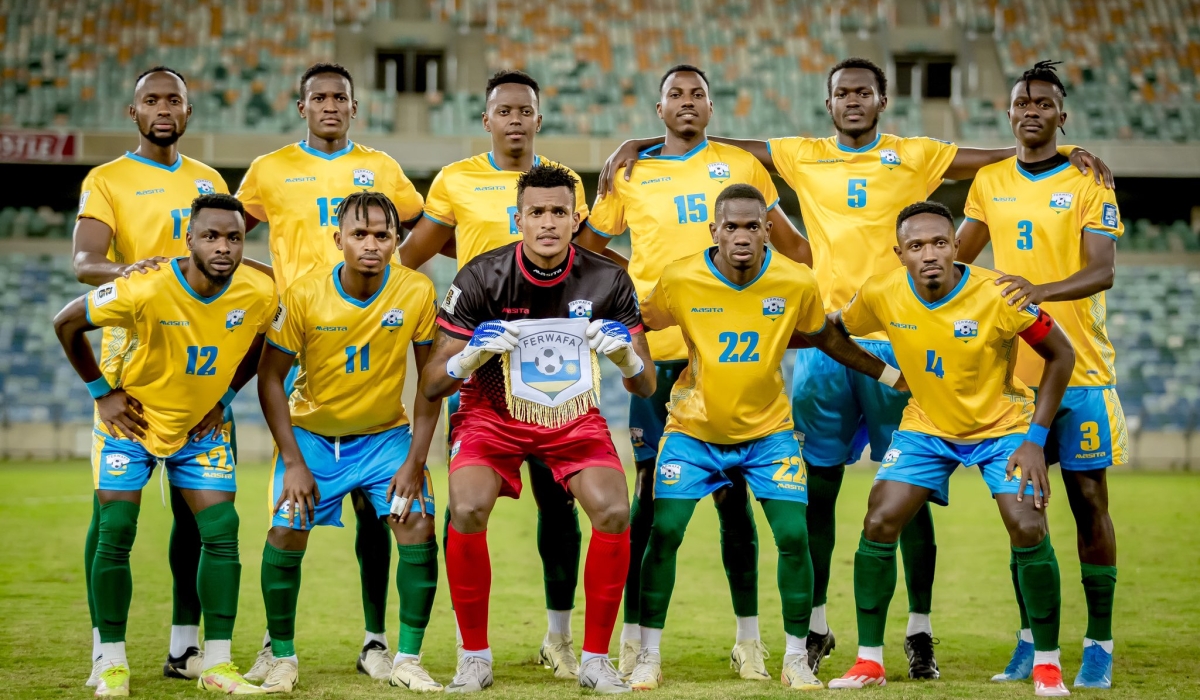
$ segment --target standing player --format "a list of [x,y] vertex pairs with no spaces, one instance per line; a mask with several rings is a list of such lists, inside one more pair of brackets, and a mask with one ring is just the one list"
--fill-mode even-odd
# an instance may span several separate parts
[[[1016,157],[982,169],[973,184],[966,205],[967,218],[959,231],[959,259],[970,263],[991,238],[997,268],[1008,274],[998,280],[1011,304],[1024,308],[1032,304],[1052,314],[1074,344],[1078,359],[1061,409],[1052,423],[1046,462],[1060,463],[1068,499],[1078,527],[1078,550],[1088,614],[1082,667],[1075,680],[1075,686],[1111,688],[1112,658],[1112,608],[1117,575],[1115,533],[1108,509],[1106,467],[1127,462],[1127,434],[1123,412],[1115,388],[1114,351],[1105,331],[1105,291],[1114,284],[1116,239],[1124,232],[1114,195],[1072,169],[1056,147],[1056,131],[1068,118],[1062,108],[1065,91],[1050,62],[1040,62],[1024,73],[1012,90],[1009,118],[1017,144]],[[1017,646],[1008,668],[992,680],[1027,679],[1032,669],[1034,649],[1027,610],[1021,597],[1015,559],[1010,565],[1022,621]],[[1041,384],[1043,362],[1028,346],[1019,348],[1016,376],[1036,390]]]
[[[813,266],[829,313],[842,308],[869,277],[898,267],[893,251],[895,218],[904,206],[926,199],[945,179],[970,179],[982,167],[1014,156],[1014,149],[971,149],[928,138],[904,138],[878,132],[878,119],[887,107],[887,80],[882,70],[868,59],[850,58],[835,65],[828,74],[826,103],[836,134],[826,138],[779,138],[768,141],[717,138],[753,153],[771,172],[777,172],[796,192],[812,247]],[[813,616],[809,641],[809,657],[815,671],[836,645],[825,615],[831,560],[835,542],[835,507],[846,464],[853,461],[869,441],[872,461],[882,459],[893,431],[897,428],[909,396],[848,371],[814,348],[797,352],[792,389],[794,421],[803,441],[803,455],[811,468],[808,522],[815,575]],[[927,506],[916,514],[900,538],[910,611],[905,645],[911,678],[937,678],[939,673],[934,654],[931,618],[936,549],[931,513]],[[609,161],[600,179],[601,194],[608,189],[615,167],[636,161],[636,150],[658,142],[655,138],[628,142]],[[1107,167],[1085,152],[1068,146],[1061,149],[1081,171],[1091,168],[1098,183],[1103,179],[1112,187]],[[857,340],[867,351],[894,365],[894,355],[884,333]]]
[[[392,200],[403,222],[417,218],[424,202],[395,160],[385,153],[354,143],[347,136],[357,108],[351,75],[343,66],[319,62],[305,71],[300,80],[299,116],[307,122],[308,132],[304,140],[253,160],[237,193],[252,218],[267,222],[275,281],[281,295],[295,280],[312,271],[327,271],[344,259],[332,240],[338,225],[337,210],[344,197],[358,191],[372,190],[382,192]],[[385,629],[391,544],[387,528],[377,517],[369,499],[357,491],[352,494],[357,524],[355,548],[358,557],[366,633],[357,669],[377,680],[388,680],[392,670]],[[246,677],[258,681],[264,680],[272,662],[269,640],[264,640],[264,647]],[[288,393],[295,381],[295,373],[289,376]]]
[[741,471],[765,512],[779,551],[777,579],[782,601],[786,646],[781,677],[785,687],[814,690],[823,686],[807,665],[805,644],[811,610],[812,574],[805,518],[807,499],[807,473],[794,432],[779,365],[793,335],[802,335],[852,368],[894,385],[900,374],[826,324],[818,286],[809,267],[773,255],[766,247],[772,228],[762,194],[751,185],[737,184],[724,189],[714,202],[714,222],[709,224],[716,247],[669,264],[641,308],[648,328],[681,327],[691,360],[673,389],[665,437],[660,446],[654,521],[642,571],[645,583],[641,591],[641,652],[629,683],[636,690],[656,689],[662,681],[660,641],[675,577],[676,553],[698,499],[730,483],[727,473]]
[[516,194],[521,241],[479,255],[459,272],[442,305],[438,320],[441,330],[420,387],[426,397],[441,398],[461,388],[461,408],[452,418],[455,434],[449,470],[451,517],[446,546],[447,574],[464,650],[448,692],[475,692],[492,684],[492,657],[487,638],[491,569],[486,536],[489,514],[499,496],[520,496],[520,465],[529,455],[539,458],[582,505],[593,526],[584,572],[586,611],[580,685],[604,693],[630,692],[607,658],[629,560],[628,494],[624,474],[605,422],[596,407],[598,396],[594,389],[558,409],[538,411],[541,423],[515,419],[507,406],[511,396],[500,357],[515,348],[519,328],[510,322],[522,319],[592,318],[587,334],[592,350],[609,358],[621,370],[628,391],[647,397],[654,391],[654,375],[643,370],[651,360],[643,335],[634,288],[625,272],[606,259],[570,244],[577,225],[576,179],[565,168],[541,164],[519,177]]
[[[515,222],[516,207],[513,202],[518,178],[537,164],[558,165],[535,154],[534,142],[541,123],[539,86],[533,78],[520,71],[499,71],[488,80],[485,90],[486,110],[482,117],[483,127],[491,136],[492,150],[444,167],[431,183],[423,216],[400,247],[401,263],[416,270],[445,248],[454,246],[459,269],[477,256],[518,240],[520,235]],[[574,654],[570,622],[576,592],[581,543],[578,517],[571,494],[556,482],[548,467],[532,457],[529,470],[530,487],[538,507],[538,550],[542,559],[548,626],[538,658],[560,678],[578,677],[578,662]],[[576,183],[576,208],[581,228],[589,213],[581,180]],[[452,415],[458,408],[458,395],[449,397],[447,415]],[[453,433],[447,429],[448,444],[454,441]]]
[[[1029,607],[1036,650],[1033,674],[1037,696],[1067,696],[1059,668],[1058,635],[1061,602],[1058,565],[1050,539],[1043,504],[1048,504],[1050,487],[1042,448],[1074,366],[1074,352],[1065,334],[1044,311],[1010,305],[995,289],[998,273],[955,262],[954,221],[945,205],[923,201],[906,207],[897,218],[897,254],[906,267],[872,277],[843,310],[830,317],[851,336],[886,331],[913,394],[876,477],[855,559],[854,582],[859,641],[858,661],[843,677],[830,681],[829,688],[854,688],[887,684],[882,661],[887,609],[896,584],[895,557],[899,535],[908,520],[931,500],[947,506],[949,478],[959,464],[978,467],[996,502],[1009,535],[1022,593]],[[1024,340],[1047,362],[1036,406],[1032,392],[1013,374],[1017,336]]]
[[[129,558],[137,528],[141,491],[161,460],[197,523],[202,549],[193,585],[197,590],[205,625],[204,669],[199,675],[199,688],[233,694],[261,693],[239,675],[229,656],[241,573],[237,539],[239,520],[234,505],[235,465],[223,414],[237,391],[253,376],[276,296],[269,276],[241,266],[245,223],[240,202],[225,193],[196,197],[185,240],[191,256],[171,259],[168,268],[115,280],[70,303],[55,319],[55,329],[70,361],[96,400],[99,419],[93,447],[93,469],[100,514],[99,539],[90,581],[100,633],[102,669],[96,691],[98,697],[129,696],[130,669],[125,654],[125,635],[132,589]],[[93,328],[119,326],[135,334],[138,341],[113,382],[101,372],[84,334]]]
[[[433,284],[421,274],[390,264],[401,224],[394,205],[381,193],[367,191],[350,194],[338,206],[339,230],[333,235],[337,247],[343,251],[344,261],[333,268],[304,275],[286,290],[270,329],[260,368],[259,393],[268,425],[278,447],[272,482],[273,519],[263,553],[261,578],[274,663],[262,687],[268,693],[291,693],[299,678],[294,633],[303,558],[312,525],[339,526],[344,495],[358,488],[366,493],[378,520],[390,519],[400,557],[395,577],[401,600],[399,650],[389,671],[392,685],[425,692],[443,690],[419,664],[421,645],[433,603],[437,580],[437,548],[434,536],[432,493],[424,464],[441,405],[417,395],[413,430],[401,402],[410,342],[418,369],[425,365],[433,335],[437,304]],[[296,357],[300,357],[300,372],[290,403],[285,380]],[[407,507],[392,506],[392,491]]]
[[[708,78],[695,66],[675,65],[660,80],[661,99],[656,109],[668,132],[662,145],[640,153],[638,182],[617,181],[614,192],[597,202],[578,243],[591,251],[603,252],[612,237],[630,231],[633,254],[628,266],[639,295],[648,295],[669,262],[706,250],[712,243],[709,210],[722,190],[733,184],[748,184],[761,191],[768,203],[768,218],[774,225],[776,249],[797,261],[808,262],[807,244],[777,205],[778,197],[769,174],[748,152],[707,140],[706,129],[712,115]],[[632,545],[630,573],[625,592],[625,625],[622,632],[620,670],[627,675],[632,671],[640,646],[639,611],[640,567],[654,517],[653,492],[656,450],[664,431],[671,388],[688,364],[688,354],[680,330],[671,328],[647,334],[657,374],[657,393],[648,399],[631,396],[629,421],[637,472],[632,517]],[[743,477],[735,471],[731,476],[732,486],[713,492],[721,524],[721,547],[737,622],[737,635],[731,655],[732,666],[746,679],[768,679],[757,621],[757,536]]]
[[[191,111],[185,79],[174,70],[160,65],[139,75],[135,83],[134,100],[128,111],[140,134],[137,150],[91,170],[83,184],[74,239],[74,271],[79,282],[97,287],[133,273],[151,271],[188,252],[185,239],[192,200],[198,195],[229,192],[219,172],[178,152],[177,141],[184,134]],[[162,673],[169,677],[196,679],[204,664],[199,639],[201,608],[195,584],[202,543],[196,522],[178,487],[171,485],[171,504],[174,520],[169,541],[169,560],[173,581],[173,606],[169,654]],[[129,352],[137,345],[131,330],[117,326],[104,327],[99,366],[108,382],[117,384]],[[95,687],[101,667],[99,625],[90,581],[99,537],[100,506],[95,499],[84,552],[85,574],[93,632],[93,669],[87,685]],[[225,417],[231,424],[232,412]]]

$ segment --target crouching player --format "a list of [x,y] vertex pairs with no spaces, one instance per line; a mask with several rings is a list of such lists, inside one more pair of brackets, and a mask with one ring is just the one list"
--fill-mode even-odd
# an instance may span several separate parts
[[[436,313],[436,295],[432,282],[421,274],[389,263],[397,245],[399,218],[393,204],[382,194],[363,190],[345,197],[338,209],[339,229],[333,237],[345,260],[334,267],[303,276],[286,290],[270,327],[260,367],[259,396],[277,448],[272,484],[273,519],[263,552],[261,579],[273,660],[262,687],[269,693],[291,693],[299,678],[294,636],[302,560],[313,525],[339,526],[343,497],[357,488],[369,495],[377,517],[389,519],[399,552],[396,580],[400,596],[400,635],[390,683],[417,691],[443,690],[418,663],[438,579],[432,491],[424,464],[441,405],[417,396],[412,429],[401,400],[410,343],[418,369],[424,366],[432,340]],[[284,389],[285,379],[297,355],[301,365],[290,400]]]
[[[952,217],[945,205],[922,201],[904,208],[898,216],[896,252],[905,268],[871,277],[843,310],[830,314],[839,327],[857,336],[886,331],[913,394],[876,477],[855,559],[854,580],[859,642],[858,661],[843,677],[830,681],[829,688],[855,688],[886,683],[883,665],[884,632],[888,606],[896,585],[896,552],[899,533],[928,500],[947,506],[949,477],[959,464],[978,467],[995,500],[1008,531],[1021,592],[1028,608],[1035,648],[1033,675],[1037,697],[1070,695],[1062,682],[1058,645],[1061,599],[1058,563],[1050,541],[1044,505],[1048,503],[1049,487],[1043,446],[1074,367],[1074,351],[1066,335],[1043,310],[1011,306],[994,285],[1000,273],[955,262],[956,246]],[[1014,375],[1018,335],[1047,362],[1035,405],[1033,392]]]
[[731,483],[727,473],[740,470],[766,513],[779,553],[777,579],[782,601],[786,646],[781,677],[785,686],[800,689],[822,688],[807,662],[806,641],[812,605],[813,577],[806,522],[807,473],[794,432],[779,365],[794,335],[800,335],[845,365],[895,386],[900,376],[896,371],[826,324],[820,292],[811,269],[767,250],[771,227],[764,196],[751,185],[735,184],[725,189],[715,200],[715,222],[709,223],[715,247],[670,264],[642,306],[644,323],[653,330],[679,325],[689,351],[689,363],[672,390],[665,436],[659,448],[654,520],[641,575],[641,650],[629,683],[636,690],[655,689],[661,682],[660,641],[675,578],[676,554],[698,500]]
[[[136,535],[142,490],[158,462],[164,463],[172,486],[178,488],[197,521],[202,550],[196,582],[204,623],[204,669],[198,681],[199,688],[231,694],[257,694],[262,690],[244,680],[231,662],[230,648],[237,608],[241,569],[238,550],[239,517],[234,507],[235,467],[224,411],[238,390],[253,377],[276,300],[271,278],[242,264],[245,228],[244,210],[237,200],[226,194],[210,194],[194,199],[185,243],[191,253],[146,274],[117,279],[68,304],[55,319],[55,330],[71,363],[96,400],[100,425],[93,436],[92,467],[100,511],[100,534],[91,583],[99,620],[103,668],[95,693],[97,697],[129,696],[130,671],[124,646],[132,589],[129,555]],[[138,341],[124,365],[116,388],[103,377],[84,333],[99,327],[119,327],[135,333]]]
[[[543,162],[518,178],[515,221],[522,240],[476,256],[460,270],[439,311],[437,343],[419,387],[426,397],[438,399],[461,389],[460,409],[452,418],[455,441],[451,449],[449,482],[451,521],[446,540],[447,575],[464,651],[448,692],[475,692],[492,684],[492,656],[487,638],[491,569],[487,540],[487,523],[498,496],[518,497],[521,489],[519,466],[530,456],[541,460],[582,506],[593,526],[584,571],[586,610],[579,685],[607,694],[631,691],[607,658],[629,561],[629,499],[625,477],[607,426],[597,407],[597,392],[589,389],[564,403],[542,404],[516,396],[534,383],[519,385],[505,369],[521,339],[518,323],[541,319],[561,319],[561,329],[586,326],[568,342],[577,359],[557,362],[553,373],[561,391],[589,377],[595,389],[596,369],[591,351],[605,355],[621,370],[627,391],[645,397],[655,391],[654,373],[642,371],[651,363],[632,282],[621,267],[570,242],[579,220],[575,200],[576,178],[564,168]],[[565,331],[543,333],[548,337],[565,338]]]

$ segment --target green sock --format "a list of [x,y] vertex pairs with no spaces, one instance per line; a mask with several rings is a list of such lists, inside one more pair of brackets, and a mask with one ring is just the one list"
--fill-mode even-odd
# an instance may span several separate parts
[[[364,498],[365,507],[361,510],[355,507],[356,525],[355,552],[358,559],[365,629],[370,633],[383,634],[386,629],[386,612],[390,571],[390,559],[392,538],[390,529],[377,515],[369,500]],[[353,500],[357,506],[360,502],[356,495]]]
[[836,538],[836,503],[845,472],[844,464],[830,467],[809,467],[808,475],[809,503],[807,509],[807,526],[814,577],[813,592],[813,607],[826,605],[830,574],[831,564]]
[[812,587],[813,575],[806,521],[807,506],[802,503],[779,500],[763,500],[761,504],[773,534],[778,551],[777,572],[777,584],[780,592],[785,633],[802,638],[807,637],[812,607]]
[[1088,623],[1085,637],[1095,641],[1108,641],[1112,639],[1112,613],[1118,569],[1114,566],[1106,566],[1081,563],[1081,575],[1088,612]]
[[1028,613],[1021,592],[1018,571],[1018,567],[1015,554],[1010,556],[1010,568],[1011,578],[1019,611],[1020,629],[1030,629]]
[[261,586],[266,612],[268,632],[271,638],[272,653],[277,657],[289,657],[295,655],[294,640],[296,611],[301,582],[301,562],[305,554],[304,550],[293,551],[281,550],[266,542],[264,546],[261,568]]
[[238,545],[239,518],[233,502],[222,502],[208,507],[195,514],[202,547],[196,583],[204,618],[205,639],[227,640],[232,638],[239,598],[241,569]]
[[860,539],[854,562],[854,591],[857,610],[858,645],[868,647],[883,646],[888,608],[897,583],[896,559],[897,543],[878,543],[867,540],[864,533]]
[[744,496],[734,499],[727,499],[717,507],[720,530],[721,555],[730,589],[733,610],[738,617],[758,616],[758,542],[753,511],[748,497]]
[[400,620],[399,653],[419,656],[433,605],[437,587],[438,576],[437,541],[431,540],[420,544],[405,545],[397,544],[397,550],[399,555],[396,573],[396,584],[400,599]]
[[633,497],[630,512],[630,560],[623,601],[624,605],[623,620],[625,624],[640,624],[641,576],[643,561],[649,541],[654,520],[655,503],[652,492],[639,495],[635,493]]
[[1027,608],[1035,651],[1053,651],[1059,649],[1059,631],[1061,607],[1061,588],[1059,566],[1048,534],[1039,544],[1029,548],[1011,548],[1018,565],[1018,575],[1022,596]]
[[107,643],[124,641],[132,592],[132,578],[129,560],[130,552],[136,536],[139,504],[126,501],[115,501],[101,505],[98,543],[96,558],[93,566],[92,583],[101,641]]
[[640,595],[640,618],[638,622],[642,626],[660,629],[664,627],[675,580],[677,551],[681,543],[689,521],[697,504],[695,500],[659,498],[654,501],[654,519],[641,570]]
[[529,469],[531,488],[535,493],[548,491],[556,495],[544,504],[539,501],[537,536],[537,547],[542,562],[546,608],[550,610],[570,610],[574,608],[581,551],[581,534],[577,510],[557,494],[563,489],[553,478],[553,473],[543,464],[531,458]]
[[169,539],[168,558],[172,576],[172,625],[200,625],[202,607],[197,588],[197,579],[201,556],[201,539],[196,518],[178,488],[171,486],[170,493],[173,522]]
[[937,549],[930,503],[926,502],[901,532],[899,542],[909,601],[909,612],[928,615],[932,608],[932,598]]
[[94,491],[93,500],[93,511],[85,539],[84,563],[85,583],[87,590],[87,600],[92,628],[98,628],[99,624],[92,587],[93,568],[99,541],[100,515],[100,506],[98,495]]

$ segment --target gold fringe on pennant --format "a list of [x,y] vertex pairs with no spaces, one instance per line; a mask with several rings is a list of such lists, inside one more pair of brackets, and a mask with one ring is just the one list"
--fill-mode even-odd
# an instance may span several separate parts
[[502,355],[502,364],[505,383],[506,405],[511,416],[518,421],[535,424],[550,428],[556,428],[570,422],[599,405],[601,373],[597,356],[593,350],[589,354],[592,376],[592,389],[556,407],[547,406],[515,396],[513,392],[510,368],[510,355],[506,353]]

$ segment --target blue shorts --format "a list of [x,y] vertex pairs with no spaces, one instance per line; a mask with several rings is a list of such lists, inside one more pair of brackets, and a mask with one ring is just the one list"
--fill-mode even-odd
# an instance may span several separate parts
[[1125,418],[1116,389],[1111,387],[1072,387],[1067,389],[1051,426],[1045,449],[1047,465],[1058,463],[1065,471],[1088,471],[1128,463],[1128,437]]
[[[408,455],[411,442],[410,426],[405,425],[375,434],[327,438],[293,425],[293,431],[301,452],[318,486],[320,497],[313,520],[308,525],[329,525],[340,527],[343,499],[352,491],[360,489],[366,494],[379,517],[390,516],[390,503],[387,499],[387,491],[393,477]],[[268,507],[273,511],[283,489],[285,468],[277,452],[273,466]],[[425,513],[436,514],[429,471],[425,466],[425,483],[422,491],[425,502]],[[286,503],[272,519],[272,526],[288,526],[288,507]],[[421,512],[421,501],[413,501],[410,512]],[[301,530],[298,518],[292,527]]]
[[667,406],[670,400],[673,386],[689,362],[685,360],[654,362],[656,374],[656,391],[650,397],[642,398],[631,394],[628,424],[635,462],[653,460],[657,457],[659,443],[663,437],[667,418]]
[[698,500],[732,483],[725,472],[740,470],[754,495],[760,501],[773,499],[807,503],[807,473],[797,440],[790,430],[750,441],[729,445],[708,443],[681,433],[668,433],[659,446],[654,498],[666,498]]
[[[1008,458],[1025,441],[1024,433],[982,440],[974,444],[961,445],[936,437],[913,431],[896,431],[875,479],[903,482],[931,490],[930,501],[945,506],[949,504],[949,478],[960,464],[969,467],[977,465],[993,497],[1000,494],[1017,494],[1020,483],[1019,473],[1010,481],[1006,476]],[[1027,486],[1026,493],[1033,495],[1033,486]]]
[[[793,419],[806,463],[812,467],[825,467],[853,463],[869,443],[871,447],[871,459],[880,462],[898,426],[911,394],[895,390],[869,377],[846,367],[816,348],[797,350],[792,387]],[[885,341],[855,339],[862,348],[894,367],[898,367],[890,342]]]
[[197,442],[189,441],[171,456],[160,458],[150,453],[137,441],[113,437],[99,430],[93,430],[92,460],[94,487],[99,490],[139,491],[149,482],[154,468],[161,462],[165,467],[171,486],[184,489],[236,492],[235,460],[230,441],[230,424],[226,423],[218,439],[209,437]]

